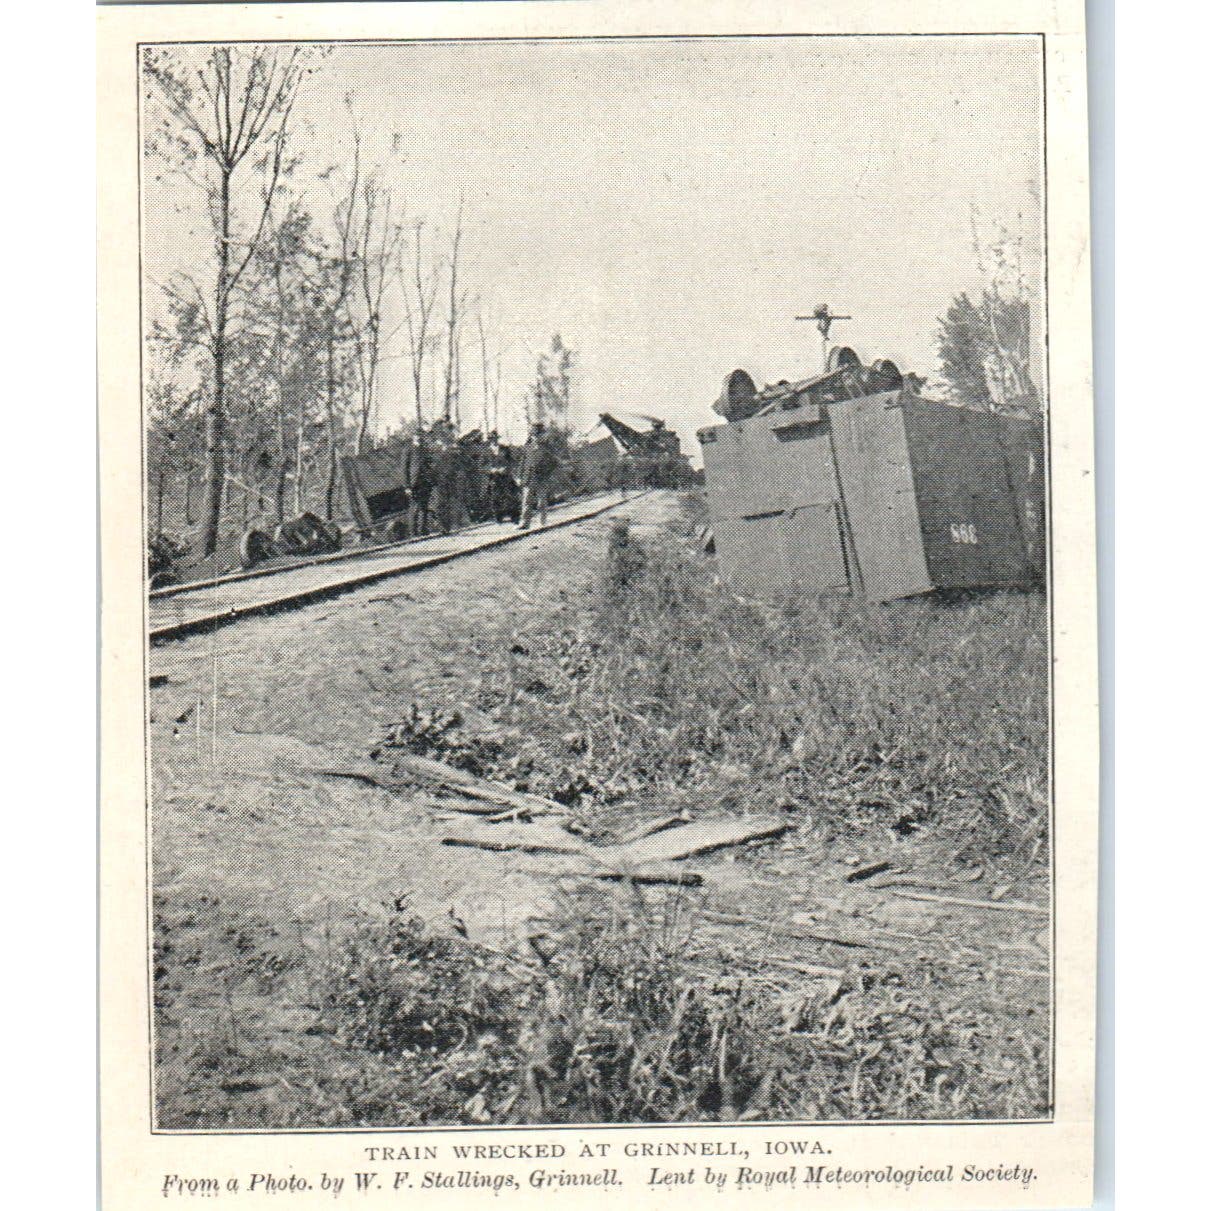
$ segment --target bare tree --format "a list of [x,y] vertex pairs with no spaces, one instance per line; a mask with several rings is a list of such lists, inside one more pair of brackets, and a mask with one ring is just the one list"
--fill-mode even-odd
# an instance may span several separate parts
[[501,386],[501,361],[499,352],[493,357],[489,356],[488,345],[482,307],[475,312],[479,338],[481,359],[483,403],[482,408],[482,430],[485,435],[499,429],[499,398]]
[[449,301],[447,320],[447,351],[444,388],[443,418],[454,424],[455,428],[459,427],[459,398],[460,376],[458,331],[466,301],[465,293],[460,297],[458,290],[459,257],[462,234],[463,201],[460,196],[455,228],[451,240],[451,248],[448,265]]
[[353,161],[347,190],[338,200],[334,213],[335,245],[329,250],[320,249],[315,255],[317,266],[311,281],[315,303],[320,313],[323,330],[324,362],[324,410],[327,438],[327,458],[328,466],[324,500],[325,517],[329,520],[334,516],[342,433],[340,395],[343,375],[341,365],[342,347],[349,327],[348,302],[354,283],[358,247],[357,212],[361,183],[360,138],[355,128]]
[[423,429],[423,398],[424,388],[423,369],[431,338],[430,326],[439,284],[437,275],[431,267],[426,267],[423,249],[424,220],[414,222],[414,244],[410,281],[404,283],[404,309],[413,384],[417,431]]
[[285,519],[289,484],[293,474],[295,484],[295,513],[301,513],[301,478],[309,395],[319,369],[316,336],[316,313],[311,301],[315,285],[314,275],[307,275],[307,265],[315,239],[311,217],[295,200],[275,225],[264,246],[259,294],[267,328],[264,338],[268,347],[267,376],[273,388],[274,472],[273,502],[275,519],[280,525]]
[[383,334],[382,325],[384,300],[389,283],[399,272],[399,253],[404,230],[393,210],[391,194],[376,176],[368,176],[363,183],[361,213],[357,228],[357,258],[361,308],[360,329],[355,346],[360,393],[356,447],[358,454],[365,451],[376,398],[376,380],[384,345],[395,333]]
[[[203,513],[203,555],[216,552],[226,482],[227,360],[236,319],[235,308],[242,279],[265,231],[284,166],[288,124],[305,68],[299,49],[218,46],[210,50],[199,68],[174,49],[146,49],[142,65],[150,100],[159,104],[165,116],[151,138],[156,149],[204,189],[214,233],[215,267],[208,291],[183,272],[166,289],[174,303],[196,315],[198,343],[209,351],[211,366],[209,399],[205,415],[206,489]],[[238,201],[247,184],[239,178],[247,175],[260,176],[260,191],[241,239]],[[201,181],[191,171],[199,161],[204,169]]]

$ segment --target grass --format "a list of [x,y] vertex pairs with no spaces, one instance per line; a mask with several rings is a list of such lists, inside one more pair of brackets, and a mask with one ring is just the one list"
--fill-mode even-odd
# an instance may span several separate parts
[[[156,995],[160,1126],[306,1126],[805,1119],[1031,1118],[1048,1110],[1048,1032],[1041,995],[909,957],[852,960],[838,975],[803,980],[719,961],[688,897],[626,887],[564,892],[561,910],[526,955],[505,956],[434,928],[410,912],[406,897],[378,912],[329,921],[316,937],[268,908],[179,891],[157,902]],[[782,811],[824,844],[901,841],[946,852],[956,865],[995,864],[1003,880],[1041,881],[1048,865],[1046,604],[1039,596],[1002,594],[949,602],[922,599],[873,608],[843,600],[787,606],[737,601],[682,539],[698,520],[691,500],[679,534],[641,538],[616,529],[588,600],[574,599],[525,623],[465,637],[459,659],[475,678],[451,679],[448,700],[401,704],[400,719],[377,741],[384,756],[402,746],[567,802],[585,833],[602,835],[649,809],[679,807],[722,814]]]
[[777,608],[739,601],[719,586],[709,565],[679,543],[629,540],[610,552],[589,609],[566,611],[561,623],[482,642],[473,654],[481,673],[477,706],[519,742],[496,763],[496,774],[593,811],[624,800],[697,808],[706,801],[732,812],[780,808],[805,815],[829,831],[945,829],[981,857],[1002,856],[1041,870],[1047,859],[1047,663],[1045,602],[1040,595],[1007,593],[947,602],[926,598],[873,607],[844,598]]
[[[181,1030],[163,990],[175,980],[177,958],[161,955],[157,985],[161,1127],[712,1121],[763,1120],[1010,1118],[1038,1116],[1046,1105],[1046,1039],[976,993],[940,995],[927,972],[861,970],[787,991],[755,977],[710,975],[688,958],[684,939],[653,923],[652,906],[634,895],[581,894],[557,936],[545,938],[544,961],[522,964],[456,938],[437,936],[405,912],[361,920],[321,962],[301,944],[266,975],[260,959],[226,966],[208,1013],[197,1014],[189,1034]],[[257,1036],[255,1002],[280,1002],[284,994],[302,997],[306,1048],[300,1051]],[[221,905],[209,904],[216,931],[225,934]],[[313,968],[301,990],[298,975]]]

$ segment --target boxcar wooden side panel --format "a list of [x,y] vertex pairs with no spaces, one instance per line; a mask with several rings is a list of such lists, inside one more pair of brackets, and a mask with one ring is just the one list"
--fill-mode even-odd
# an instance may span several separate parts
[[777,412],[712,429],[703,444],[708,498],[721,574],[739,590],[751,594],[807,595],[850,590],[839,512],[839,492],[827,423],[815,406]]
[[895,391],[830,405],[832,436],[843,499],[865,596],[871,601],[884,601],[925,592],[935,587],[925,557],[903,417]]
[[780,533],[786,572],[786,582],[794,593],[805,596],[850,592],[851,588],[843,545],[838,503],[802,506],[782,515]]
[[759,597],[773,591],[782,597],[817,596],[828,593],[849,593],[850,587],[836,504],[805,506],[789,511],[744,518],[721,518],[714,523],[714,533],[721,574],[736,590]]
[[997,415],[918,399],[905,402],[904,416],[927,561],[933,583],[942,588],[1028,585],[1032,577],[1010,472],[1010,458]]
[[826,422],[820,422],[818,410],[806,408],[759,417],[713,429],[714,440],[702,444],[709,505],[714,517],[740,517],[810,505],[836,503],[839,494],[830,448]]

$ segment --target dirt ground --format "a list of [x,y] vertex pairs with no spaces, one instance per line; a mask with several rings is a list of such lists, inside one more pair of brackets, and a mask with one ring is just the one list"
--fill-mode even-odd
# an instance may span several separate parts
[[406,894],[422,916],[458,916],[498,940],[541,912],[545,883],[534,877],[535,860],[440,846],[441,827],[424,805],[372,787],[305,773],[363,755],[377,732],[453,681],[474,700],[477,671],[455,661],[469,637],[497,633],[504,619],[519,627],[584,592],[615,516],[629,516],[634,533],[663,526],[677,507],[670,497],[644,497],[594,521],[363,590],[331,603],[244,623],[152,650],[151,673],[169,680],[150,691],[154,871],[157,891],[202,887],[285,907],[308,923],[337,906],[372,907]]
[[[498,950],[515,952],[565,906],[576,862],[556,856],[485,852],[440,844],[457,819],[427,794],[403,795],[315,772],[365,756],[373,737],[416,702],[476,701],[481,671],[466,654],[553,616],[573,613],[597,572],[615,516],[627,516],[636,535],[664,532],[679,515],[675,497],[656,493],[624,505],[617,513],[291,613],[260,618],[152,649],[150,673],[168,680],[151,690],[152,846],[155,890],[161,904],[180,906],[218,900],[320,948],[338,923],[403,903],[438,929],[453,929]],[[1002,1013],[1006,1003],[1031,1037],[1047,1037],[1050,938],[1044,888],[1014,872],[1001,877],[992,865],[957,873],[934,839],[913,835],[828,836],[801,818],[776,841],[694,859],[684,864],[705,877],[701,889],[651,892],[652,912],[686,904],[701,916],[692,945],[721,970],[750,970],[790,982],[821,969],[923,964],[947,981],[959,980],[984,1012]],[[261,1030],[291,1031],[289,1006],[261,1007]],[[886,874],[852,882],[850,876],[875,861],[907,873],[891,888]]]

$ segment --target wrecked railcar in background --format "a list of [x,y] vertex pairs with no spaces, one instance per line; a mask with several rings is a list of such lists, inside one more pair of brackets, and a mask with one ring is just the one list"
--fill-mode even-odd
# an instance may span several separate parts
[[700,431],[710,512],[721,575],[738,590],[749,594],[810,595],[847,592],[877,603],[938,590],[1040,586],[1046,576],[1044,439],[1038,417],[972,409],[928,399],[919,393],[923,382],[883,358],[864,366],[851,348],[833,348],[824,375],[794,383],[783,382],[760,389],[743,369],[729,375],[715,408],[727,422]]

